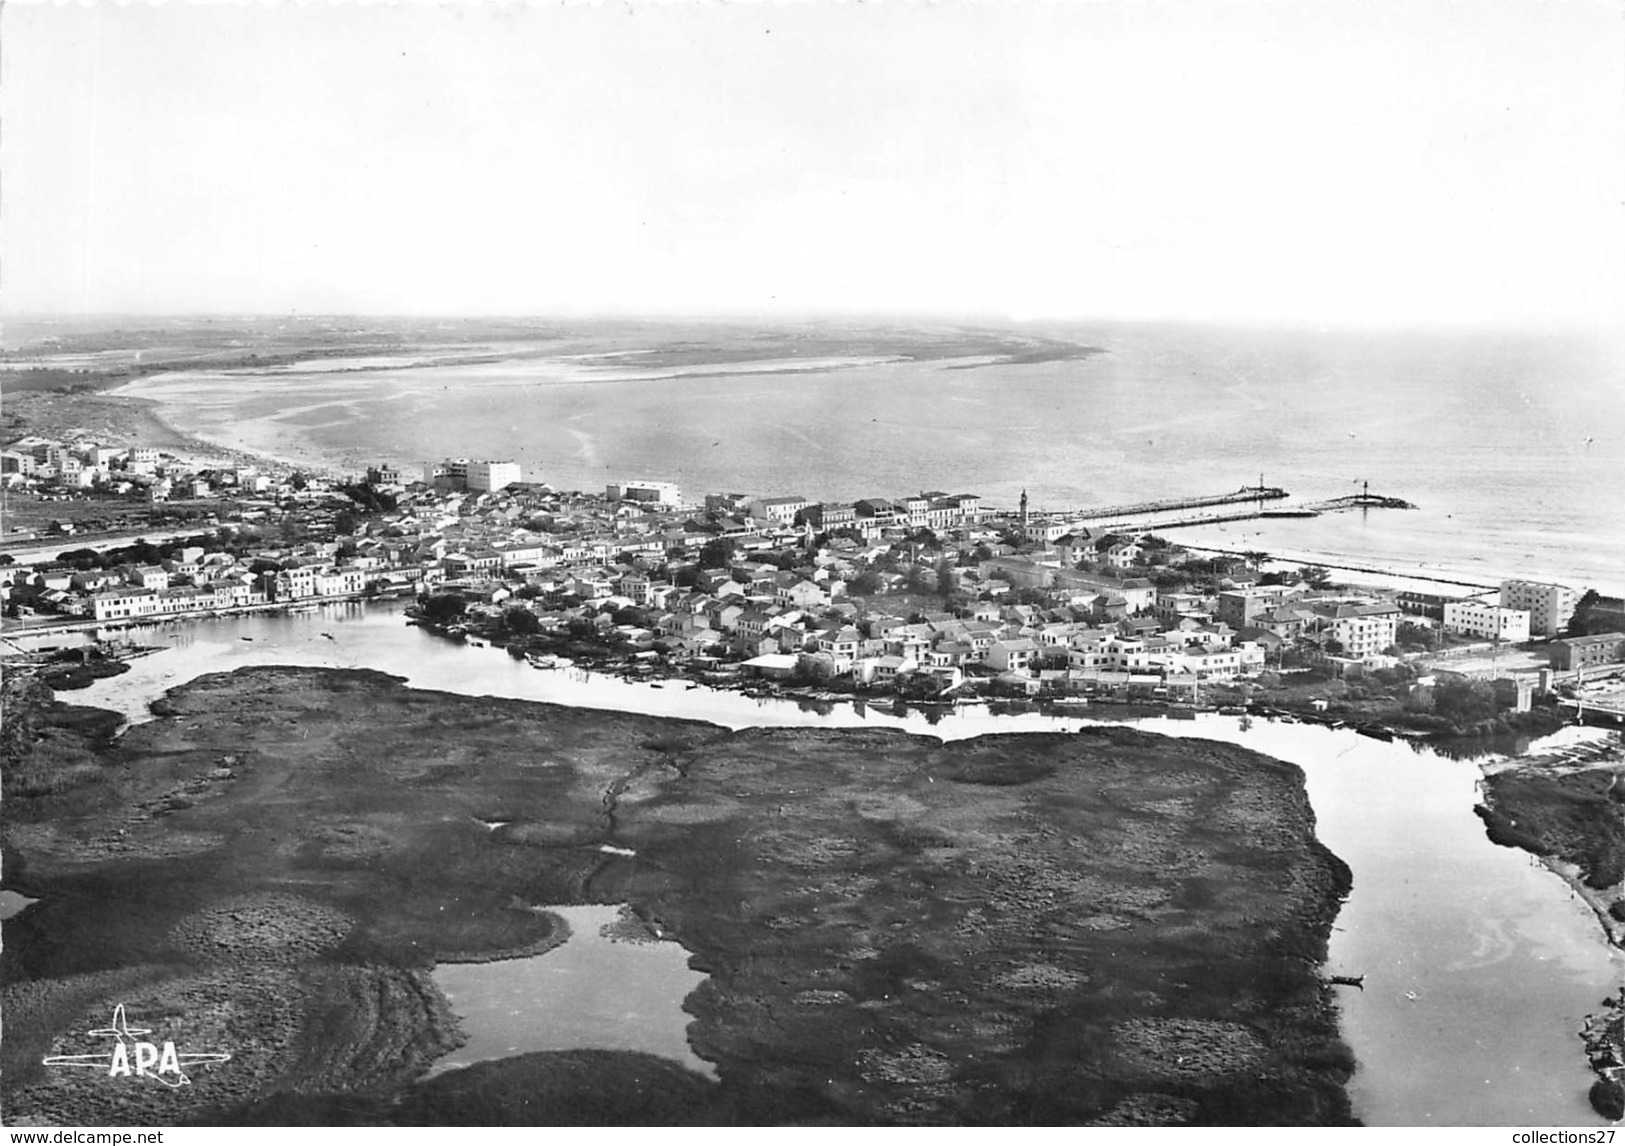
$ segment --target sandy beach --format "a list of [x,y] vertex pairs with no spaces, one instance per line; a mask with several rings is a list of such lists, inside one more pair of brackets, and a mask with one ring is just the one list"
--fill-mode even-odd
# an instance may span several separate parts
[[274,450],[258,446],[228,445],[216,437],[180,428],[172,422],[175,405],[138,393],[138,384],[128,384],[105,394],[105,399],[118,404],[130,412],[131,444],[155,448],[174,456],[195,469],[218,467],[241,468],[255,466],[275,472],[294,470],[345,481],[358,471],[342,467],[313,448],[298,449],[294,439]]

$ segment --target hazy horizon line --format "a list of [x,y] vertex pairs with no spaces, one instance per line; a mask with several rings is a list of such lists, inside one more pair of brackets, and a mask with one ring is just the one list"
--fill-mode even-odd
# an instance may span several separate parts
[[1448,333],[1591,334],[1599,336],[1616,333],[1599,319],[1552,320],[1513,322],[1490,316],[1478,319],[1429,317],[1412,320],[1107,314],[1049,315],[935,311],[871,311],[823,309],[782,313],[755,311],[515,311],[511,312],[353,311],[304,311],[296,310],[0,311],[0,326],[12,322],[73,323],[168,321],[220,322],[227,321],[377,321],[434,323],[456,322],[527,323],[559,322],[739,324],[767,327],[806,324],[860,323],[902,327],[936,324],[965,327],[992,325],[1012,329],[1100,325],[1123,326],[1180,326],[1320,333]]

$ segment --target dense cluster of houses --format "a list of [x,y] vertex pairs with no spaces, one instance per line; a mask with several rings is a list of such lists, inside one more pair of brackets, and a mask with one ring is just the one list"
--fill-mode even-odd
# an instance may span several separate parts
[[[368,592],[370,573],[314,543],[287,550],[268,547],[251,559],[201,546],[184,546],[155,563],[76,569],[70,564],[10,565],[0,569],[0,600],[9,603],[26,601],[30,611],[86,620],[118,622],[221,611],[308,599],[354,597]],[[278,556],[289,564],[270,569]]]
[[33,434],[10,442],[0,452],[0,483],[9,489],[19,489],[46,495],[79,493],[89,491],[138,498],[150,503],[237,495],[260,496],[275,494],[287,480],[252,466],[195,470],[151,447],[113,447],[86,440],[63,442]]
[[366,516],[337,514],[319,483],[279,506],[280,512],[327,524],[292,544],[262,539],[247,551],[196,545],[169,550],[160,561],[109,568],[11,567],[0,571],[0,590],[9,598],[25,587],[33,608],[109,623],[332,598],[455,592],[478,619],[528,612],[527,631],[594,635],[631,651],[766,676],[951,690],[971,678],[993,679],[1015,691],[1075,694],[1142,691],[1174,697],[1259,672],[1288,652],[1348,676],[1392,666],[1401,618],[1508,636],[1501,603],[1351,593],[1306,585],[1264,584],[1237,561],[1224,579],[1180,576],[1181,551],[1154,537],[1102,534],[1075,524],[1059,535],[1019,514],[992,512],[974,495],[933,493],[822,504],[802,497],[713,494],[688,509],[670,482],[621,482],[590,496],[514,480],[499,489],[477,489],[484,481],[402,481],[399,472],[380,467],[369,473],[370,484],[394,509]]
[[[374,584],[460,594],[475,615],[494,619],[523,608],[541,632],[591,632],[635,652],[717,666],[731,663],[754,675],[888,685],[914,677],[922,689],[950,690],[971,677],[991,677],[1020,692],[1142,691],[1172,695],[1257,672],[1286,645],[1308,649],[1344,672],[1390,665],[1399,609],[1387,602],[1237,579],[1208,594],[1165,586],[1177,549],[1076,528],[1056,539],[1025,538],[1023,518],[991,513],[975,495],[933,492],[828,505],[797,496],[708,495],[703,510],[682,510],[668,485],[659,497],[629,495],[658,483],[619,483],[597,498],[519,484],[476,496],[414,486],[398,489],[401,510],[373,522],[355,557],[373,561]],[[1164,589],[1146,576],[1156,563]]]

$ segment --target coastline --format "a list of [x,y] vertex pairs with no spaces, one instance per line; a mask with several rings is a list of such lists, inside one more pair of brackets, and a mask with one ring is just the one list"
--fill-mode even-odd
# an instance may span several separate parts
[[167,404],[163,399],[139,394],[139,386],[147,379],[137,379],[105,392],[101,397],[130,412],[135,422],[133,444],[161,450],[196,468],[210,468],[223,462],[233,467],[257,466],[275,471],[299,471],[333,480],[346,480],[355,474],[317,451],[280,453],[261,447],[232,446],[201,432],[179,428],[166,413]]
[[[1267,572],[1292,573],[1302,566],[1313,564],[1341,574],[1357,574],[1352,578],[1344,578],[1348,583],[1427,592],[1448,588],[1457,588],[1486,591],[1498,589],[1501,580],[1490,581],[1485,575],[1475,579],[1419,562],[1413,571],[1380,568],[1369,564],[1349,564],[1350,559],[1344,555],[1294,549],[1289,551],[1278,551],[1260,565],[1260,569]],[[1170,531],[1170,540],[1194,553],[1243,557],[1249,550],[1178,542],[1177,533]],[[1516,574],[1508,572],[1502,580],[1515,578]]]

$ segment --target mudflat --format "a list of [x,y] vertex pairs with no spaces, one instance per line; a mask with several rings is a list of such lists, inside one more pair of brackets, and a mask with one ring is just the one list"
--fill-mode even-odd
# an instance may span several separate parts
[[[260,667],[197,679],[159,702],[160,717],[113,740],[74,709],[35,704],[24,735],[7,737],[6,772],[33,778],[4,804],[7,884],[41,900],[5,924],[1,1101],[7,1124],[293,1123],[1326,1124],[1352,1120],[1343,1086],[1352,1068],[1318,964],[1349,873],[1318,841],[1298,769],[1237,747],[1111,729],[942,741],[884,730],[758,730],[414,690],[378,672]],[[682,943],[707,979],[686,999],[691,1046],[717,1067],[715,1081],[651,1054],[597,1050],[527,1054],[422,1078],[462,1038],[456,1017],[428,973],[435,963],[547,951],[566,931],[540,904],[627,903],[650,931]],[[176,1089],[41,1065],[41,1056],[75,1052],[117,1003],[188,1050],[229,1049],[231,1061],[189,1070],[193,1085]],[[43,783],[35,745],[63,751],[52,721],[72,718],[83,752],[69,783]]]

